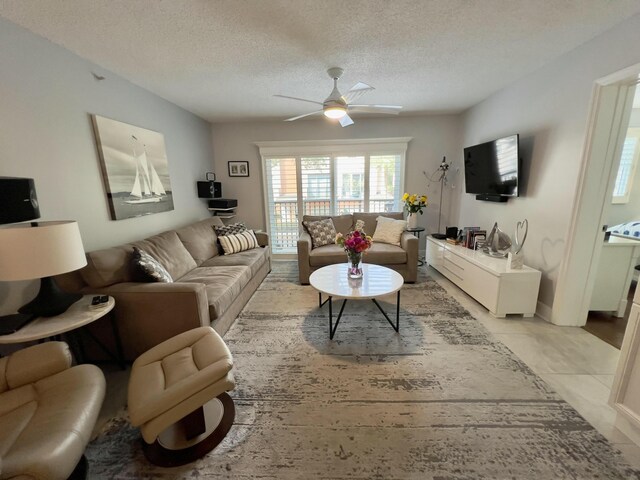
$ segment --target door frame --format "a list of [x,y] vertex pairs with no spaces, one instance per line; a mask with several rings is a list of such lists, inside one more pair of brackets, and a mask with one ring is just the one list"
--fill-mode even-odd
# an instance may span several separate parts
[[550,319],[553,324],[569,326],[583,326],[586,322],[604,236],[603,226],[611,204],[606,200],[612,196],[621,150],[633,100],[633,93],[640,78],[640,63],[632,66],[596,81],[594,85],[582,158],[564,259],[561,265]]

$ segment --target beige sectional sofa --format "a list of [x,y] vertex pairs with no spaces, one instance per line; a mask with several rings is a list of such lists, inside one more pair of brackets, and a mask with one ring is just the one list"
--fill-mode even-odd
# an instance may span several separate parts
[[[87,253],[88,265],[79,271],[61,276],[59,283],[65,290],[111,295],[116,301],[114,311],[126,359],[132,360],[152,347],[180,333],[193,328],[211,325],[221,336],[227,331],[243,307],[272,268],[267,235],[257,231],[256,236],[261,247],[230,255],[219,255],[216,237],[212,225],[223,225],[219,218],[212,217],[176,230],[168,231],[137,242]],[[167,268],[175,283],[150,283],[142,280],[130,262],[134,246],[146,251]]]
[[[417,274],[419,239],[409,232],[404,232],[401,237],[401,245],[397,246],[373,241],[372,247],[364,254],[363,262],[386,266],[400,273],[406,282],[411,283],[417,281]],[[297,243],[299,274],[300,283],[309,285],[309,277],[312,272],[323,266],[346,262],[346,253],[342,247],[335,244],[312,248],[312,241],[310,235],[305,231],[300,236]],[[313,221],[331,218],[337,232],[345,235],[351,231],[358,220],[364,220],[364,232],[369,235],[373,235],[377,225],[377,217],[382,216],[395,219],[403,219],[403,212],[386,212],[384,213],[358,213],[335,216],[304,216],[303,221]]]

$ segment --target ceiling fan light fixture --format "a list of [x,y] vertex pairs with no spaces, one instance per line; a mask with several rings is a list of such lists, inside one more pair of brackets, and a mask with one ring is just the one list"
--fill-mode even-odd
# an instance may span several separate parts
[[346,108],[345,107],[337,106],[333,106],[331,107],[325,108],[323,112],[326,117],[332,119],[339,119],[343,117],[347,114]]

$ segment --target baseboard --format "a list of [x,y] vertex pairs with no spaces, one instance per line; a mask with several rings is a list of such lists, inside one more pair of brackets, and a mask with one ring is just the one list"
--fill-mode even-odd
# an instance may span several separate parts
[[551,323],[552,313],[552,308],[545,304],[539,301],[537,301],[536,315],[548,322]]
[[630,439],[637,445],[640,446],[640,430],[625,418],[618,412],[616,412],[616,417],[614,425],[618,429]]

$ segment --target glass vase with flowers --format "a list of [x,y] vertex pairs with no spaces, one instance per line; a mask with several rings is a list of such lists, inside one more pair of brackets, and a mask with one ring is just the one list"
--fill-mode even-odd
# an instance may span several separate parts
[[336,244],[342,246],[347,254],[348,264],[348,274],[350,278],[362,278],[363,274],[362,263],[362,257],[365,251],[371,247],[372,243],[372,238],[364,233],[362,230],[354,230],[345,236],[340,233],[337,234],[336,239]]
[[402,198],[402,200],[408,213],[407,220],[407,226],[409,229],[413,229],[417,227],[417,215],[418,213],[422,215],[423,213],[422,209],[427,206],[428,199],[426,195],[421,195],[405,193]]

